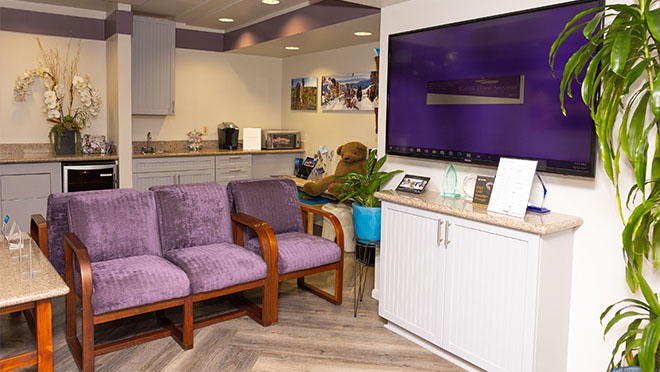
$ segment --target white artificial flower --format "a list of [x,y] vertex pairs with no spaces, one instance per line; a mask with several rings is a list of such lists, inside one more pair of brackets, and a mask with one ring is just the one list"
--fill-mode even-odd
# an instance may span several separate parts
[[74,76],[72,83],[76,89],[80,90],[84,88],[86,84],[85,80],[83,77],[79,76]]
[[55,92],[58,99],[60,99],[64,97],[65,93],[65,87],[64,87],[59,84],[54,87],[54,92]]
[[53,109],[57,107],[57,97],[55,92],[53,91],[46,91],[44,94],[44,102],[46,106],[50,109]]
[[52,109],[48,111],[47,116],[48,119],[58,119],[61,117],[59,111],[55,109]]

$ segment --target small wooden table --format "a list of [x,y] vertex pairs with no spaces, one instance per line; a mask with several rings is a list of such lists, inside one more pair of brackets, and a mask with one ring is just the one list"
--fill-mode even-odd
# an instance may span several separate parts
[[[3,238],[0,244],[0,306],[0,315],[22,311],[25,317],[37,344],[37,350],[8,357],[0,360],[0,371],[10,371],[21,368],[37,365],[38,371],[53,371],[52,315],[51,308],[51,298],[67,294],[70,290],[36,244],[32,240],[32,269],[35,274],[31,279],[29,271],[29,257],[23,257],[23,262],[18,262],[17,258],[12,258],[6,242]],[[27,256],[30,250],[30,238],[25,238],[24,242],[23,255]],[[36,320],[34,315],[32,309],[36,309]]]

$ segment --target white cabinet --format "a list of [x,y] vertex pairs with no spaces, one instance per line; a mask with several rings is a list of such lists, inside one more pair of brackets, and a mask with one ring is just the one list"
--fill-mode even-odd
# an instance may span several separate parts
[[265,153],[253,155],[252,178],[262,178],[274,176],[293,175],[295,162],[295,158],[304,158],[304,151],[299,152],[283,153]]
[[133,187],[138,190],[146,190],[152,186],[195,183],[210,182],[215,182],[215,160],[213,156],[192,156],[188,157],[141,158],[133,160]]
[[380,264],[379,314],[394,324],[480,368],[490,371],[552,371],[565,370],[568,350],[568,325],[572,247],[572,229],[545,235],[539,235],[383,201]]
[[132,54],[132,113],[138,115],[169,115],[174,114],[174,102],[175,32],[175,22],[166,20],[139,16],[133,16]]
[[[382,282],[379,309],[380,315],[389,320],[430,341],[438,339],[442,333],[444,290],[446,251],[444,244],[439,238],[444,220],[439,214],[421,210],[411,215],[408,207],[396,205],[387,205],[387,213],[383,205],[381,245],[389,249],[381,248],[380,269],[388,274],[382,276]],[[400,233],[401,224],[408,226],[405,234]]]
[[62,187],[61,176],[61,162],[53,163],[36,163],[0,165],[0,216],[8,215],[17,222],[23,231],[29,231],[31,214],[39,214],[46,216],[48,194],[61,192]]

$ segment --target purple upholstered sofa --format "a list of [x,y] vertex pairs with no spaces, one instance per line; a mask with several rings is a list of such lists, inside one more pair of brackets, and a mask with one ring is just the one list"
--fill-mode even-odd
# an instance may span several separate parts
[[[247,314],[265,326],[272,324],[273,305],[277,307],[276,283],[271,272],[276,272],[276,261],[268,245],[257,254],[234,243],[234,237],[243,235],[243,225],[253,230],[261,240],[266,241],[274,236],[272,229],[261,222],[242,214],[231,215],[226,188],[214,183],[156,187],[149,191],[110,190],[52,195],[49,199],[48,250],[51,262],[61,270],[63,265],[67,284],[73,289],[66,298],[67,342],[77,364],[84,371],[93,371],[94,356],[170,335],[185,349],[192,348],[193,329]],[[94,324],[154,311],[163,329],[102,345],[94,345]],[[231,294],[238,310],[198,320],[193,319],[193,303],[200,300]],[[240,296],[242,290],[263,287],[262,309]],[[182,326],[175,326],[160,310],[183,305]],[[78,340],[76,328],[76,293],[81,297],[82,341]]]

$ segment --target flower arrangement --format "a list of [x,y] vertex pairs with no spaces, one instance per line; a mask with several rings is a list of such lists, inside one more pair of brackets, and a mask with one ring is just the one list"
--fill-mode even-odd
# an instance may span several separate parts
[[[78,42],[76,52],[70,60],[71,40],[69,40],[64,58],[60,57],[59,50],[45,49],[38,38],[37,39],[40,51],[39,68],[25,71],[23,75],[17,77],[14,89],[14,97],[17,102],[24,102],[31,93],[30,88],[36,79],[40,80],[45,89],[43,96],[44,112],[49,122],[54,123],[51,127],[49,134],[49,140],[54,154],[55,150],[53,138],[57,132],[57,146],[59,150],[61,138],[65,130],[75,130],[77,142],[80,143],[80,130],[91,125],[91,118],[99,115],[101,102],[99,91],[92,85],[88,76],[78,76],[77,67],[80,56],[80,42]],[[74,108],[74,98],[77,94],[80,106]]]

